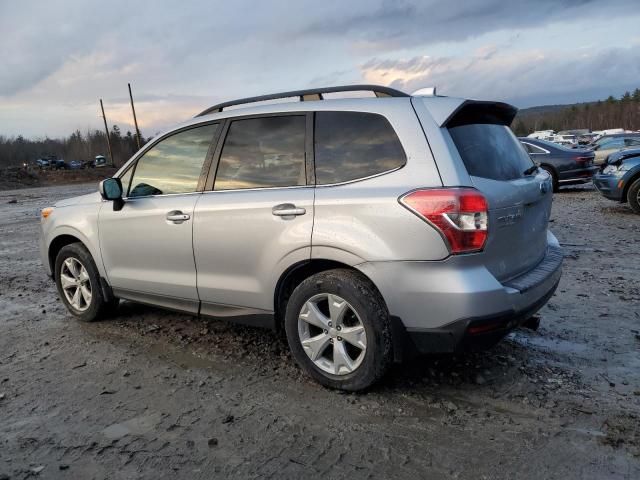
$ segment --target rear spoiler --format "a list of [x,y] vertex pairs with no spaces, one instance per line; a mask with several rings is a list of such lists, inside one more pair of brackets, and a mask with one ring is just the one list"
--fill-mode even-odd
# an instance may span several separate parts
[[509,126],[512,122],[518,112],[517,108],[509,104],[501,102],[466,100],[455,110],[451,114],[444,123],[443,126],[450,128],[463,125],[474,124],[495,124]]
[[449,128],[462,125],[478,123],[506,125],[507,126],[511,124],[518,110],[516,107],[502,102],[471,100],[465,100],[453,97],[436,96],[434,97],[412,97],[413,102],[421,100],[439,127],[445,127]]

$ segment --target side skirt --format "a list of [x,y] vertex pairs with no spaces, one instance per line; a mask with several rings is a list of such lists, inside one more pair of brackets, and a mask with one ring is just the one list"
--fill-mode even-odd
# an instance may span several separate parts
[[269,311],[243,307],[212,303],[154,294],[122,289],[113,289],[113,296],[123,299],[143,304],[191,314],[198,316],[204,316],[221,320],[229,321],[253,327],[272,329],[276,327],[274,313]]

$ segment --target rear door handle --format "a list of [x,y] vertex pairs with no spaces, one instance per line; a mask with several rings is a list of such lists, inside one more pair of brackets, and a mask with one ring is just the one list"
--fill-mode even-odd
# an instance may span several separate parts
[[166,217],[167,221],[169,221],[178,224],[182,223],[190,219],[190,215],[178,210],[174,210],[167,213]]
[[272,210],[272,214],[276,216],[298,216],[306,214],[306,208],[296,207],[294,204],[286,203],[285,204],[281,204],[274,206]]

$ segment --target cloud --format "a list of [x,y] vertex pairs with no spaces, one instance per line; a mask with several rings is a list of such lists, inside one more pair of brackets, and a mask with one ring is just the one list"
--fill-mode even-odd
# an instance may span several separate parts
[[[560,47],[573,40],[565,29],[580,24],[583,30],[599,28],[595,47],[584,52],[606,64],[607,59],[599,55],[615,43],[637,35],[631,27],[612,32],[612,22],[620,23],[620,18],[640,19],[636,0],[609,0],[606,10],[596,0],[541,0],[533,4],[524,0],[468,0],[462,3],[410,0],[326,0],[322,2],[275,0],[269,2],[193,0],[161,4],[151,0],[109,0],[63,0],[9,2],[0,0],[0,60],[0,134],[62,135],[77,127],[101,128],[96,109],[97,99],[102,97],[113,122],[128,122],[127,81],[132,83],[145,136],[190,116],[210,105],[227,99],[314,86],[368,81],[406,86],[437,81],[444,89],[468,95],[467,87],[478,96],[516,93],[518,81],[535,93],[541,91],[527,75],[527,64],[517,58],[519,54],[531,59],[540,53],[552,63],[535,67],[541,86],[552,82],[544,79],[562,67],[562,58],[541,46],[525,44],[526,32],[539,32],[546,47],[551,43],[544,29],[553,24],[559,37],[552,41]],[[585,72],[576,59],[577,49],[566,51],[566,64]],[[622,84],[608,74],[602,81],[611,81],[610,89]],[[469,71],[478,76],[478,82],[469,81]],[[576,77],[575,86],[581,88],[585,80]],[[607,67],[615,72],[621,68],[609,62]],[[628,79],[628,71],[619,71],[621,78]],[[623,58],[615,57],[623,65],[630,65]],[[585,82],[593,87],[594,77]],[[515,74],[510,83],[504,77]],[[487,46],[478,49],[475,41]],[[483,62],[495,70],[482,68]],[[505,83],[505,89],[493,88]]]
[[397,60],[381,59],[374,58],[362,64],[361,69],[366,82],[383,83],[410,92],[426,86],[438,86],[438,92],[446,95],[511,101],[522,106],[550,102],[557,98],[570,103],[578,94],[583,96],[585,91],[596,92],[600,90],[611,93],[611,85],[622,89],[636,87],[640,74],[640,52],[636,47],[605,49],[576,55],[572,52],[532,50],[514,53],[499,53],[490,46],[477,51],[475,55],[468,57],[433,57],[423,56]]
[[[411,2],[400,0],[386,0],[379,4],[356,1],[345,3],[343,9],[332,16],[324,16],[301,27],[301,33],[322,37],[340,35],[354,39],[363,50],[391,51],[436,42],[460,42],[489,32],[506,29],[517,30],[529,29],[553,22],[590,18],[602,12],[602,2],[598,0],[538,0],[534,2],[527,0],[466,0],[462,2],[425,1]],[[607,5],[608,14],[616,16],[637,12],[637,0],[608,0]]]

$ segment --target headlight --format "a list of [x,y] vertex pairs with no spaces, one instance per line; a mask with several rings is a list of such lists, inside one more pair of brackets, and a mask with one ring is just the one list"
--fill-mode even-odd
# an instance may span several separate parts
[[616,166],[612,165],[607,165],[602,172],[604,174],[615,174],[618,170],[618,168]]

